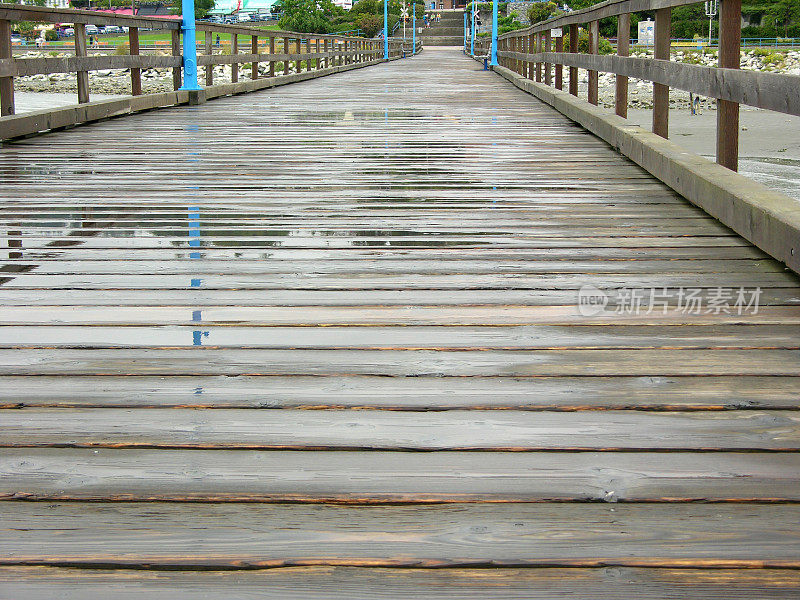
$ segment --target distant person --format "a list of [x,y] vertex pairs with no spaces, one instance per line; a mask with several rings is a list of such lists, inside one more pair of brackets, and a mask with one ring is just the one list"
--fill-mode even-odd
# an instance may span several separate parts
[[216,36],[216,47],[220,48],[220,36],[218,33]]

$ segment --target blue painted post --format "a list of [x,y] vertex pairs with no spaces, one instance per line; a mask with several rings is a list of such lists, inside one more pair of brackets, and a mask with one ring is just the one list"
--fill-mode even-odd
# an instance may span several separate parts
[[471,4],[472,6],[471,36],[470,39],[470,55],[474,57],[475,53],[474,48],[474,42],[476,34],[476,0],[473,0]]
[[197,80],[197,55],[195,25],[195,11],[194,0],[182,0],[182,21],[183,43],[183,84],[180,89],[183,90],[200,90]]
[[384,0],[383,4],[384,12],[384,27],[383,31],[384,35],[384,59],[387,60],[389,59],[389,53],[388,30],[388,0]]
[[412,5],[412,57],[416,52],[416,19],[415,15],[416,11],[416,5],[415,1]]
[[490,65],[494,66],[498,66],[497,57],[498,35],[498,0],[493,0],[492,15],[492,39],[491,56]]

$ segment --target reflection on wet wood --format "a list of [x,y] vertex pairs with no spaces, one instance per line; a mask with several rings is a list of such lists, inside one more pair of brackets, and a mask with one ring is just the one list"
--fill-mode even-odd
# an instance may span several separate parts
[[[450,51],[427,51],[417,58],[193,107],[148,113],[6,145],[0,151],[0,363],[0,586],[9,597],[93,597],[370,598],[781,598],[797,595],[800,464],[800,286],[797,277],[560,115]],[[760,290],[758,310],[706,310],[722,290]],[[580,290],[588,284],[610,295],[606,310],[586,315],[579,305]],[[620,299],[622,291],[667,292],[660,306],[634,310]],[[682,295],[693,289],[705,309],[687,311]]]

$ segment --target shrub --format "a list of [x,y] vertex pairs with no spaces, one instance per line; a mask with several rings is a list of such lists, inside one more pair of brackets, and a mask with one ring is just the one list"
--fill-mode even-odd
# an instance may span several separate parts
[[[583,29],[579,31],[578,46],[578,53],[589,53],[589,32]],[[602,55],[614,53],[614,49],[611,43],[606,38],[600,37],[598,45],[600,54]],[[569,34],[565,34],[563,38],[563,45],[565,49],[569,49]]]
[[116,47],[115,52],[116,55],[127,55],[130,53],[129,50],[129,46],[127,42],[122,44],[121,44]]
[[47,41],[58,41],[59,37],[56,31],[52,29],[45,31],[44,38]]

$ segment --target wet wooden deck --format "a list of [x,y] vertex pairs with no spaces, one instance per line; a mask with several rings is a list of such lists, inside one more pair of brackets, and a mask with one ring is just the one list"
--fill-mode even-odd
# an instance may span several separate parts
[[[162,110],[31,139],[0,148],[2,261],[0,277],[0,591],[1,598],[194,598],[207,593],[234,598],[789,598],[800,594],[800,378],[800,280],[562,116],[450,50],[427,51],[417,58],[191,108]],[[706,310],[719,289],[761,289],[758,311]],[[586,285],[613,290],[607,309],[591,317],[578,310],[579,289]],[[699,289],[703,310],[682,310],[681,290]],[[625,290],[645,293],[639,311],[626,310]],[[650,290],[667,301],[650,305]]]

